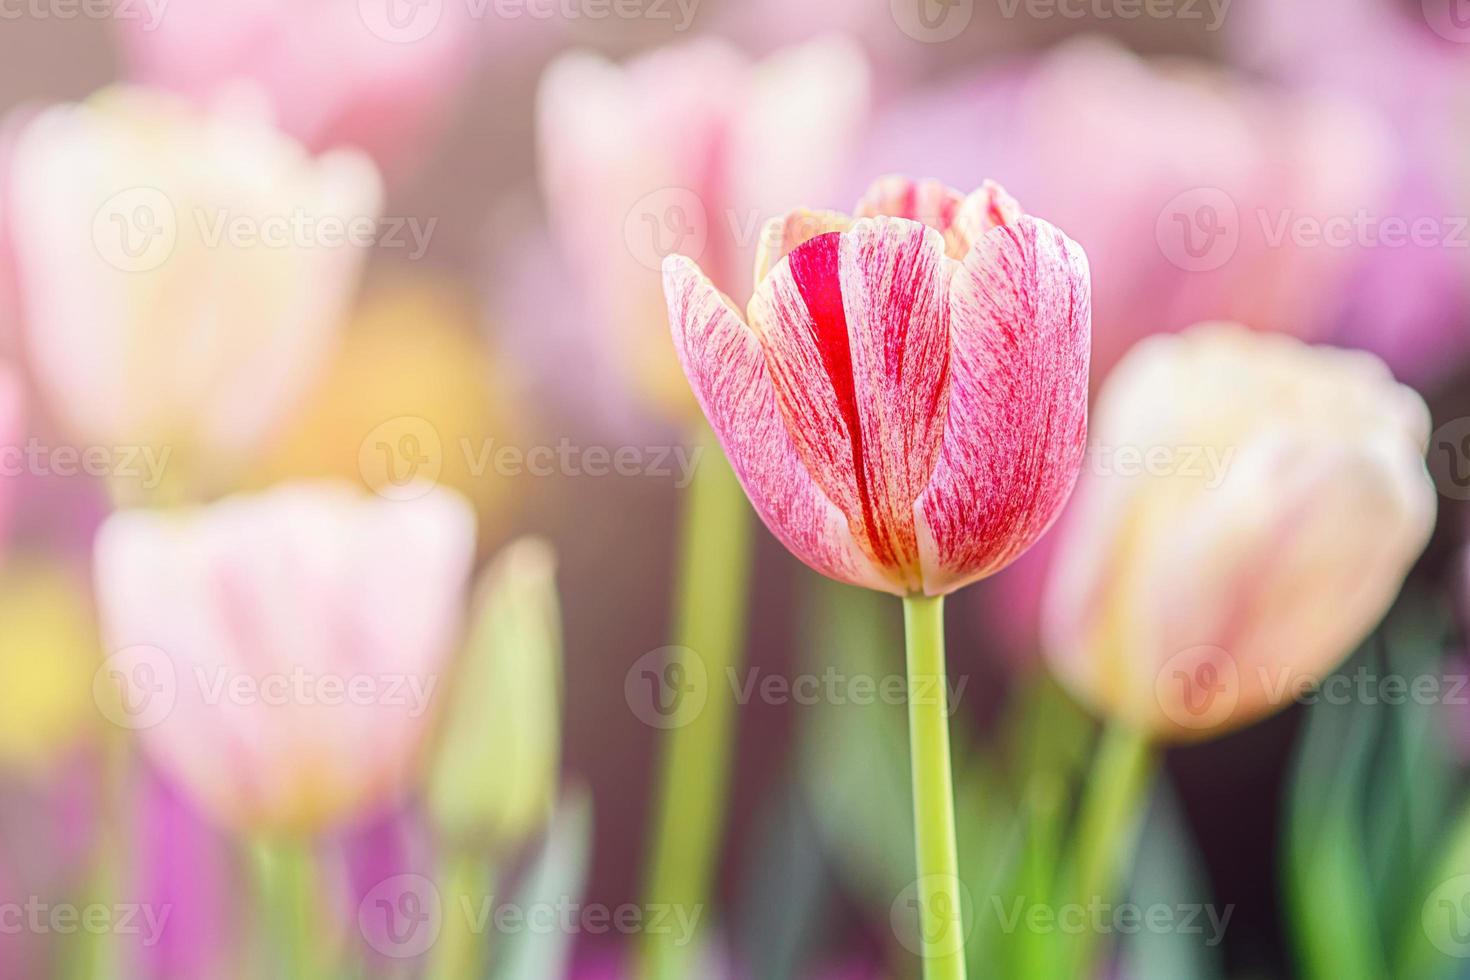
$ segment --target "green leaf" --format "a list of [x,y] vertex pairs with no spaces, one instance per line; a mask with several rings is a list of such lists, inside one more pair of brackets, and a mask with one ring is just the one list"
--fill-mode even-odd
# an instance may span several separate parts
[[444,685],[449,700],[432,763],[427,790],[428,808],[440,833],[458,846],[481,846],[497,849],[516,843],[542,827],[551,812],[559,777],[562,654],[558,604],[554,581],[554,559],[548,545],[536,539],[521,539],[506,547],[485,572],[478,587],[475,617],[468,644],[450,684]]
[[[560,906],[569,902],[579,903],[584,892],[592,845],[593,816],[590,799],[583,789],[568,794],[558,810],[539,854],[513,900],[521,910]],[[521,980],[534,977],[567,977],[577,930],[544,930],[524,929],[507,935],[495,953],[495,963],[488,975],[495,980]]]

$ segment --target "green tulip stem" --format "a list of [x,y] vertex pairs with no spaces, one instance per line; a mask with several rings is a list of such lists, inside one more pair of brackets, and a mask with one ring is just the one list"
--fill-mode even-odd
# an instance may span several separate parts
[[[694,477],[687,493],[682,525],[682,554],[678,570],[674,636],[686,662],[680,665],[687,683],[704,688],[688,701],[688,719],[676,709],[665,737],[645,899],[651,906],[683,908],[689,914],[707,906],[726,805],[735,701],[726,676],[740,669],[743,652],[750,558],[749,507],[736,477],[709,430],[699,439]],[[693,965],[699,943],[648,932],[640,945],[638,976],[645,980],[680,980],[697,975]]]
[[457,980],[482,977],[488,947],[486,936],[478,932],[474,923],[491,921],[478,915],[481,910],[495,911],[489,905],[494,878],[490,860],[483,851],[473,848],[451,848],[440,864],[440,882],[443,923],[442,929],[434,945],[428,977],[432,980]]
[[[1157,762],[1156,750],[1145,734],[1118,722],[1109,722],[1103,731],[1091,769],[1089,781],[1080,804],[1076,838],[1076,875],[1073,898],[1087,908],[1096,903],[1110,904],[1117,902],[1135,845],[1145,803]],[[1096,975],[1093,962],[1097,954],[1098,934],[1087,931],[1080,933],[1074,949],[1076,976]]]
[[326,974],[324,925],[319,906],[320,899],[313,848],[309,840],[290,836],[261,838],[254,843],[251,856],[256,886],[256,909],[264,934],[262,954],[275,957],[275,967],[266,974],[293,980],[313,980]]
[[965,980],[966,901],[959,875],[949,737],[943,614],[943,597],[908,596],[904,600],[912,788],[918,877],[914,897],[919,915],[919,942],[925,980]]

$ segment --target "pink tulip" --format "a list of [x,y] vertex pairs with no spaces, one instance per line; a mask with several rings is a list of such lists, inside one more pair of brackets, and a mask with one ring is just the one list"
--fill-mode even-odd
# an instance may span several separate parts
[[417,5],[399,0],[263,0],[223,3],[208,0],[171,0],[155,25],[142,18],[116,20],[133,79],[206,101],[244,80],[264,87],[283,129],[316,151],[347,145],[367,150],[382,164],[398,167],[417,158],[449,108],[451,97],[468,75],[476,26],[464,4]]
[[[700,259],[721,290],[745,297],[759,233],[766,220],[830,187],[867,113],[867,68],[859,51],[847,41],[831,40],[785,49],[755,64],[721,41],[702,40],[654,51],[620,67],[585,52],[565,55],[546,70],[536,113],[544,186],[553,230],[581,291],[587,293],[586,312],[577,321],[581,357],[600,357],[619,378],[617,387],[640,397],[643,405],[681,413],[691,409],[684,383],[661,335],[663,311],[658,272],[663,257],[676,251]],[[542,289],[573,292],[560,280]],[[544,315],[529,324],[544,332]]]
[[474,542],[474,519],[467,502],[446,490],[403,502],[366,496],[345,485],[305,483],[179,512],[121,511],[104,523],[96,543],[96,586],[110,676],[120,687],[121,703],[109,713],[114,721],[137,730],[152,761],[217,820],[247,828],[313,829],[396,797],[411,774],[440,674],[455,641]]
[[832,212],[797,211],[770,222],[762,236],[757,285],[745,318],[688,257],[672,256],[664,262],[665,285],[676,350],[698,399],[762,520],[791,551],[816,570],[841,581],[898,594],[942,595],[1006,566],[1043,534],[1071,491],[1085,444],[1090,301],[1087,259],[1079,247],[1047,222],[1023,214],[1006,192],[990,182],[968,197],[939,184],[889,177],[874,185],[852,218]]

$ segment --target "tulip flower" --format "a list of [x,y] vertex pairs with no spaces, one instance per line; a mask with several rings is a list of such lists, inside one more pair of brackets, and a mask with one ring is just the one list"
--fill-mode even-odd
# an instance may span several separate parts
[[676,251],[700,258],[721,290],[745,297],[759,230],[767,219],[829,188],[867,112],[867,66],[859,50],[849,41],[830,39],[784,49],[755,64],[723,42],[705,39],[657,50],[620,67],[589,53],[564,54],[545,72],[538,98],[537,123],[543,180],[553,232],[589,299],[587,314],[578,319],[580,351],[603,352],[625,390],[648,406],[685,418],[694,412],[676,364],[662,339],[662,311],[658,271],[662,257]]
[[169,454],[170,476],[188,468],[196,481],[252,452],[274,429],[330,358],[378,213],[381,188],[375,167],[358,152],[338,151],[314,159],[240,100],[201,114],[162,92],[119,87],[40,114],[21,131],[12,158],[9,219],[32,369],[51,409],[73,438],[104,447],[146,447]]
[[470,70],[477,26],[464,4],[395,6],[399,0],[363,0],[346,4],[328,0],[259,0],[221,5],[205,0],[170,0],[158,18],[115,18],[130,79],[207,100],[245,79],[263,87],[280,118],[283,129],[316,151],[351,145],[368,151],[384,165],[397,170],[418,162]]
[[405,501],[384,500],[343,484],[302,482],[175,513],[138,510],[117,512],[100,529],[96,547],[96,590],[108,660],[98,682],[114,681],[122,702],[108,716],[137,731],[152,762],[215,819],[230,826],[264,832],[306,832],[324,827],[403,792],[412,776],[440,674],[457,638],[461,604],[473,552],[474,519],[466,501],[446,489]]
[[1414,391],[1395,382],[1382,362],[1367,353],[1312,346],[1280,335],[1256,335],[1239,326],[1214,324],[1143,342],[1117,367],[1099,394],[1094,416],[1092,458],[1058,537],[1058,552],[1045,599],[1046,652],[1057,675],[1085,702],[1154,739],[1199,739],[1226,732],[1277,710],[1336,667],[1384,614],[1432,532],[1437,500],[1423,460],[1430,427],[1426,405]]
[[1085,445],[1090,296],[1087,260],[1080,248],[1052,225],[1029,215],[992,183],[967,196],[936,183],[884,178],[860,202],[856,217],[799,210],[768,224],[757,261],[758,283],[745,318],[689,258],[674,255],[665,261],[665,284],[675,345],[692,387],[758,514],[788,549],[814,569],[839,581],[904,595],[943,595],[1006,566],[1043,534],[1070,493]]
[[674,254],[663,265],[674,345],[697,398],[758,514],[788,549],[814,569],[837,580],[904,597],[910,685],[909,709],[923,962],[926,979],[964,978],[964,936],[955,934],[961,919],[945,695],[930,695],[944,676],[942,596],[1006,566],[1042,535],[1061,508],[1077,475],[1085,442],[1091,310],[1087,260],[1081,249],[1051,224],[1026,214],[1002,188],[990,182],[967,196],[934,181],[887,177],[873,184],[852,217],[834,212],[796,210],[766,225],[755,261],[757,283],[745,317],[692,260]]

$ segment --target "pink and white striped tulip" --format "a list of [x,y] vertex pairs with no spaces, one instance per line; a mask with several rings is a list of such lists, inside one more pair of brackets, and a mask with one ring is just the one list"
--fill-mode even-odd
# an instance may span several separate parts
[[800,210],[767,223],[756,260],[757,284],[745,318],[688,257],[670,256],[664,263],[665,288],[676,350],[697,397],[755,508],[772,532],[810,567],[837,580],[897,594],[944,594],[1001,569],[1031,545],[1051,523],[1072,489],[1085,447],[1091,286],[1084,252],[1054,226],[1024,213],[1002,189],[990,182],[968,196],[932,181],[880,179],[858,205],[856,216]]
[[456,642],[475,540],[471,506],[452,491],[439,490],[414,500],[390,501],[337,483],[298,483],[181,511],[120,511],[107,520],[96,539],[95,584],[108,660],[106,671],[119,685],[125,713],[109,712],[113,720],[137,731],[153,763],[216,819],[230,826],[266,830],[313,830],[393,798],[410,786],[436,685]]
[[1143,341],[1111,373],[1095,404],[1092,455],[1061,528],[1044,603],[1044,650],[1056,674],[1084,700],[1129,725],[1165,739],[1200,739],[1250,722],[1282,707],[1333,669],[1383,616],[1435,525],[1436,496],[1424,463],[1430,416],[1420,395],[1395,381],[1381,360],[1364,352],[1309,345],[1284,335],[1254,332],[1234,324],[1209,324]]

